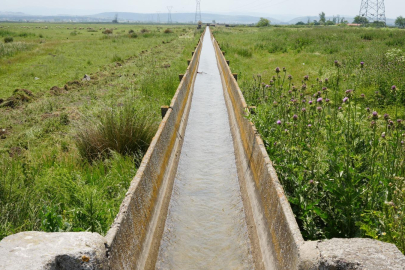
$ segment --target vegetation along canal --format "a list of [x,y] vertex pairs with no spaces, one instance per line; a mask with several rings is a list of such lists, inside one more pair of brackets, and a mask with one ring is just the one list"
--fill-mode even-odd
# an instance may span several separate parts
[[236,168],[234,149],[220,75],[209,30],[207,29],[204,39],[199,66],[194,89],[191,108],[183,145],[173,189],[167,218],[156,265],[156,269],[254,269],[250,244]]

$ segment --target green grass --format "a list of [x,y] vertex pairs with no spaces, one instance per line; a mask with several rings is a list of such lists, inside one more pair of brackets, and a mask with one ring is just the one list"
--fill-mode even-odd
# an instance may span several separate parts
[[[238,73],[238,82],[249,105],[257,106],[256,114],[251,117],[263,139],[267,150],[286,193],[304,238],[310,240],[338,237],[369,237],[396,244],[401,251],[405,252],[405,90],[405,45],[405,31],[396,29],[375,29],[335,27],[320,27],[316,28],[270,28],[266,29],[252,28],[215,28],[214,34],[231,65],[232,71]],[[249,58],[240,51],[252,51]]]
[[[185,72],[189,57],[201,33],[187,26],[172,27],[173,33],[165,34],[163,29],[152,26],[118,25],[38,24],[1,24],[1,30],[14,37],[14,44],[26,44],[26,48],[0,57],[0,98],[4,100],[0,105],[0,238],[17,232],[31,230],[58,231],[93,231],[104,234],[112,223],[136,170],[150,137],[160,121],[160,106],[169,104],[179,83],[178,74]],[[97,130],[103,122],[110,130],[126,136],[125,132],[134,131],[143,118],[143,126],[150,126],[149,135],[142,139],[141,147],[136,146],[136,151],[128,151],[126,145],[116,147],[109,145],[100,151],[109,153],[98,159],[86,158],[77,146],[77,138],[90,130]],[[111,35],[102,34],[105,28],[116,27]],[[138,37],[130,38],[129,29],[134,30]],[[12,99],[14,107],[1,106]],[[90,76],[90,81],[81,81],[85,73]],[[140,33],[144,27],[149,33]],[[109,119],[107,112],[114,112]]]

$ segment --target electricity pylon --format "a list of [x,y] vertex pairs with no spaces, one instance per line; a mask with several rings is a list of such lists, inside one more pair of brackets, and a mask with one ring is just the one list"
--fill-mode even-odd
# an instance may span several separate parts
[[201,0],[196,0],[196,8],[195,19],[195,23],[197,23],[202,20],[201,17],[201,13],[200,4]]
[[384,26],[386,24],[385,7],[384,0],[362,0],[360,10],[360,16],[366,18],[371,23],[376,22],[380,22],[384,23]]
[[169,6],[167,7],[168,11],[168,24],[171,24],[172,23],[171,12],[171,11],[173,7],[171,6]]

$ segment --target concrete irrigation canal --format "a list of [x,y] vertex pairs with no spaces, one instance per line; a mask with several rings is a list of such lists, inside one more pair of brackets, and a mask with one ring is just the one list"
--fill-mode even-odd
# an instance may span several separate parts
[[405,258],[394,245],[368,239],[335,239],[320,241],[304,241],[284,192],[261,139],[254,126],[246,116],[250,113],[242,94],[223,54],[211,31],[207,27],[197,46],[170,106],[163,112],[163,119],[155,136],[122,203],[119,213],[106,236],[88,232],[68,233],[23,232],[7,237],[0,242],[0,269],[323,269],[405,269]]

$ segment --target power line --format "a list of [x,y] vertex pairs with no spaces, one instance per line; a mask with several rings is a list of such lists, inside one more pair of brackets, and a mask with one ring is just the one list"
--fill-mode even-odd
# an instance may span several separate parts
[[171,24],[172,23],[171,12],[173,8],[173,6],[167,6],[168,12],[168,24]]
[[199,23],[197,22],[202,21],[201,15],[201,11],[200,4],[201,0],[196,0],[196,8],[195,19],[195,23]]

